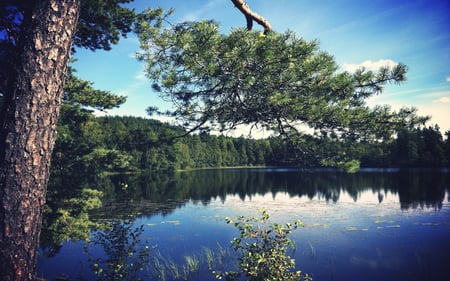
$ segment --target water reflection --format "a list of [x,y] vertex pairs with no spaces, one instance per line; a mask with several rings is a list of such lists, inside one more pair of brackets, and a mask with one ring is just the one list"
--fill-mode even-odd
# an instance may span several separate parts
[[[449,173],[435,170],[377,171],[371,170],[350,174],[333,170],[265,169],[217,169],[175,173],[176,174],[152,173],[129,174],[106,176],[90,176],[66,175],[64,179],[54,177],[50,183],[41,242],[43,253],[49,256],[57,254],[62,243],[67,240],[79,240],[88,239],[91,228],[101,228],[101,221],[129,217],[136,217],[142,214],[149,216],[156,214],[167,215],[191,201],[199,202],[206,206],[213,200],[218,200],[223,203],[230,197],[237,197],[243,201],[259,195],[270,194],[274,197],[285,193],[289,198],[296,197],[319,200],[334,204],[340,201],[383,203],[387,200],[398,202],[401,210],[421,208],[441,210],[446,195],[450,194]],[[84,183],[82,179],[89,179]]]
[[[250,211],[262,206],[267,207],[280,222],[302,219],[307,226],[296,238],[298,242],[297,258],[305,272],[315,274],[318,280],[353,280],[356,275],[361,280],[401,280],[405,271],[417,273],[417,266],[429,266],[418,271],[428,274],[434,269],[441,275],[447,272],[443,264],[448,257],[448,225],[449,204],[445,194],[450,194],[448,172],[430,170],[388,171],[363,171],[353,174],[330,170],[262,169],[228,169],[223,170],[207,170],[167,174],[116,175],[90,178],[89,182],[74,181],[72,186],[67,178],[64,185],[50,184],[48,208],[41,251],[49,254],[41,259],[42,272],[54,270],[49,264],[57,262],[68,264],[67,257],[78,255],[76,263],[83,259],[74,249],[76,244],[64,245],[64,238],[74,241],[92,233],[103,233],[103,236],[90,236],[98,241],[111,241],[118,237],[128,243],[124,230],[144,229],[135,236],[144,241],[150,241],[147,246],[159,245],[157,249],[168,265],[174,263],[182,265],[177,270],[183,272],[184,257],[195,253],[199,258],[203,247],[216,250],[218,241],[225,247],[236,233],[226,227],[224,216],[247,215]],[[115,231],[91,232],[107,222],[129,219],[129,224],[116,225]],[[92,209],[92,196],[92,191],[101,192],[102,208]],[[79,236],[73,236],[73,228],[66,227],[65,221],[75,222],[80,227]],[[100,256],[101,260],[92,260],[94,265],[106,260],[106,256]],[[210,269],[205,266],[203,274],[210,277]],[[112,243],[103,248],[103,252],[116,246]],[[158,264],[152,255],[150,264]],[[368,270],[372,278],[366,279]],[[151,275],[161,275],[150,270]],[[391,275],[386,279],[386,270]],[[95,250],[90,243],[90,251]],[[169,267],[160,267],[167,271]]]
[[144,267],[148,265],[150,260],[150,247],[146,241],[141,241],[141,237],[144,231],[143,225],[137,227],[133,226],[133,221],[128,219],[120,220],[116,219],[108,222],[104,230],[95,232],[88,247],[86,245],[86,251],[89,257],[88,262],[91,272],[95,274],[97,280],[111,281],[140,280],[139,273],[144,270]]
[[329,203],[335,203],[349,197],[355,202],[368,199],[361,196],[369,193],[376,194],[376,199],[380,204],[385,200],[386,194],[396,195],[401,209],[418,208],[427,208],[440,209],[445,198],[445,194],[449,191],[449,176],[447,172],[414,170],[393,172],[382,172],[364,171],[352,174],[337,171],[307,170],[226,169],[228,170],[207,170],[177,173],[173,175],[163,174],[118,175],[100,179],[95,186],[104,192],[103,207],[96,215],[130,212],[137,214],[149,214],[157,212],[167,214],[191,200],[199,201],[206,205],[212,200],[219,199],[224,203],[228,196],[238,196],[242,200],[257,195],[285,193],[292,197],[304,197],[311,199],[323,200]]

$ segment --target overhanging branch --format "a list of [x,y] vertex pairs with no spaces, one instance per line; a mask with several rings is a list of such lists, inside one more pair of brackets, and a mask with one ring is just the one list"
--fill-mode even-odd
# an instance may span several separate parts
[[264,34],[266,34],[272,30],[272,28],[269,22],[264,18],[258,14],[252,11],[251,10],[248,5],[243,1],[245,0],[231,0],[234,5],[239,11],[243,13],[246,18],[247,26],[247,30],[251,30],[253,26],[253,21],[257,22],[260,25],[264,28]]

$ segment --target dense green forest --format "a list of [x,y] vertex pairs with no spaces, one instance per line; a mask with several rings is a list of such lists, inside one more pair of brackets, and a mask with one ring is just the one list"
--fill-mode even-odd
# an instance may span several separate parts
[[400,130],[396,137],[386,142],[341,141],[331,136],[305,136],[300,144],[291,145],[280,137],[271,137],[263,139],[254,139],[242,137],[236,138],[205,133],[182,136],[186,133],[182,128],[170,125],[156,120],[133,117],[94,117],[89,111],[67,105],[63,109],[58,130],[58,137],[53,157],[53,173],[62,173],[72,171],[92,173],[105,171],[116,172],[126,172],[144,170],[172,170],[213,167],[248,166],[282,166],[313,167],[334,166],[333,158],[359,161],[361,167],[448,167],[450,160],[450,132],[445,132],[445,139],[437,126]]

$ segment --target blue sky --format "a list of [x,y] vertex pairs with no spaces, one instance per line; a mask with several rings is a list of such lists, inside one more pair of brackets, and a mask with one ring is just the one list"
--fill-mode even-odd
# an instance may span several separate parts
[[[429,125],[439,124],[442,133],[450,129],[450,0],[444,0],[338,0],[276,0],[246,0],[249,6],[268,20],[275,31],[283,32],[289,29],[307,40],[319,39],[321,49],[333,55],[342,70],[351,70],[363,65],[368,68],[390,65],[400,62],[408,66],[407,82],[403,84],[387,86],[384,93],[369,100],[370,105],[387,104],[397,109],[403,106],[413,106],[418,108],[421,115],[431,115],[432,119]],[[123,40],[109,52],[78,50],[75,57],[79,61],[75,64],[79,76],[94,83],[95,88],[111,91],[128,97],[128,101],[118,109],[109,111],[110,115],[146,116],[145,109],[149,106],[169,107],[151,88],[151,82],[143,74],[143,65],[133,57],[139,47],[137,39],[131,35],[127,39]],[[132,6],[140,10],[146,7],[175,8],[174,21],[212,19],[222,24],[222,33],[227,33],[232,27],[245,27],[245,19],[229,0],[192,0],[188,1],[176,0],[135,0]]]

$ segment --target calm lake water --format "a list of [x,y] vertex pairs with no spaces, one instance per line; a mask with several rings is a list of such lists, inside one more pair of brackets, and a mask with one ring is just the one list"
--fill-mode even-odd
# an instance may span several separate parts
[[[295,249],[290,253],[296,260],[297,268],[312,276],[314,280],[429,280],[450,280],[450,177],[448,171],[422,170],[407,171],[391,170],[365,170],[352,174],[330,170],[262,169],[227,169],[177,173],[171,177],[163,175],[121,175],[101,179],[94,186],[104,192],[103,207],[90,213],[91,220],[101,222],[132,216],[115,234],[103,235],[98,231],[92,231],[91,243],[80,241],[68,241],[50,255],[43,247],[38,263],[38,274],[54,281],[57,276],[67,276],[74,280],[95,280],[96,276],[92,272],[94,258],[108,259],[104,245],[113,245],[119,235],[129,235],[135,227],[143,227],[136,239],[138,249],[150,248],[149,262],[139,274],[145,280],[184,280],[216,280],[211,270],[232,270],[236,264],[234,253],[230,246],[230,240],[239,234],[232,225],[226,224],[225,217],[236,217],[240,215],[258,215],[258,208],[264,208],[270,214],[272,222],[285,223],[300,219],[306,225],[292,233],[290,237],[295,243]],[[130,264],[137,261],[130,255]],[[196,267],[188,263],[194,259]],[[109,246],[116,250],[120,246]]]

